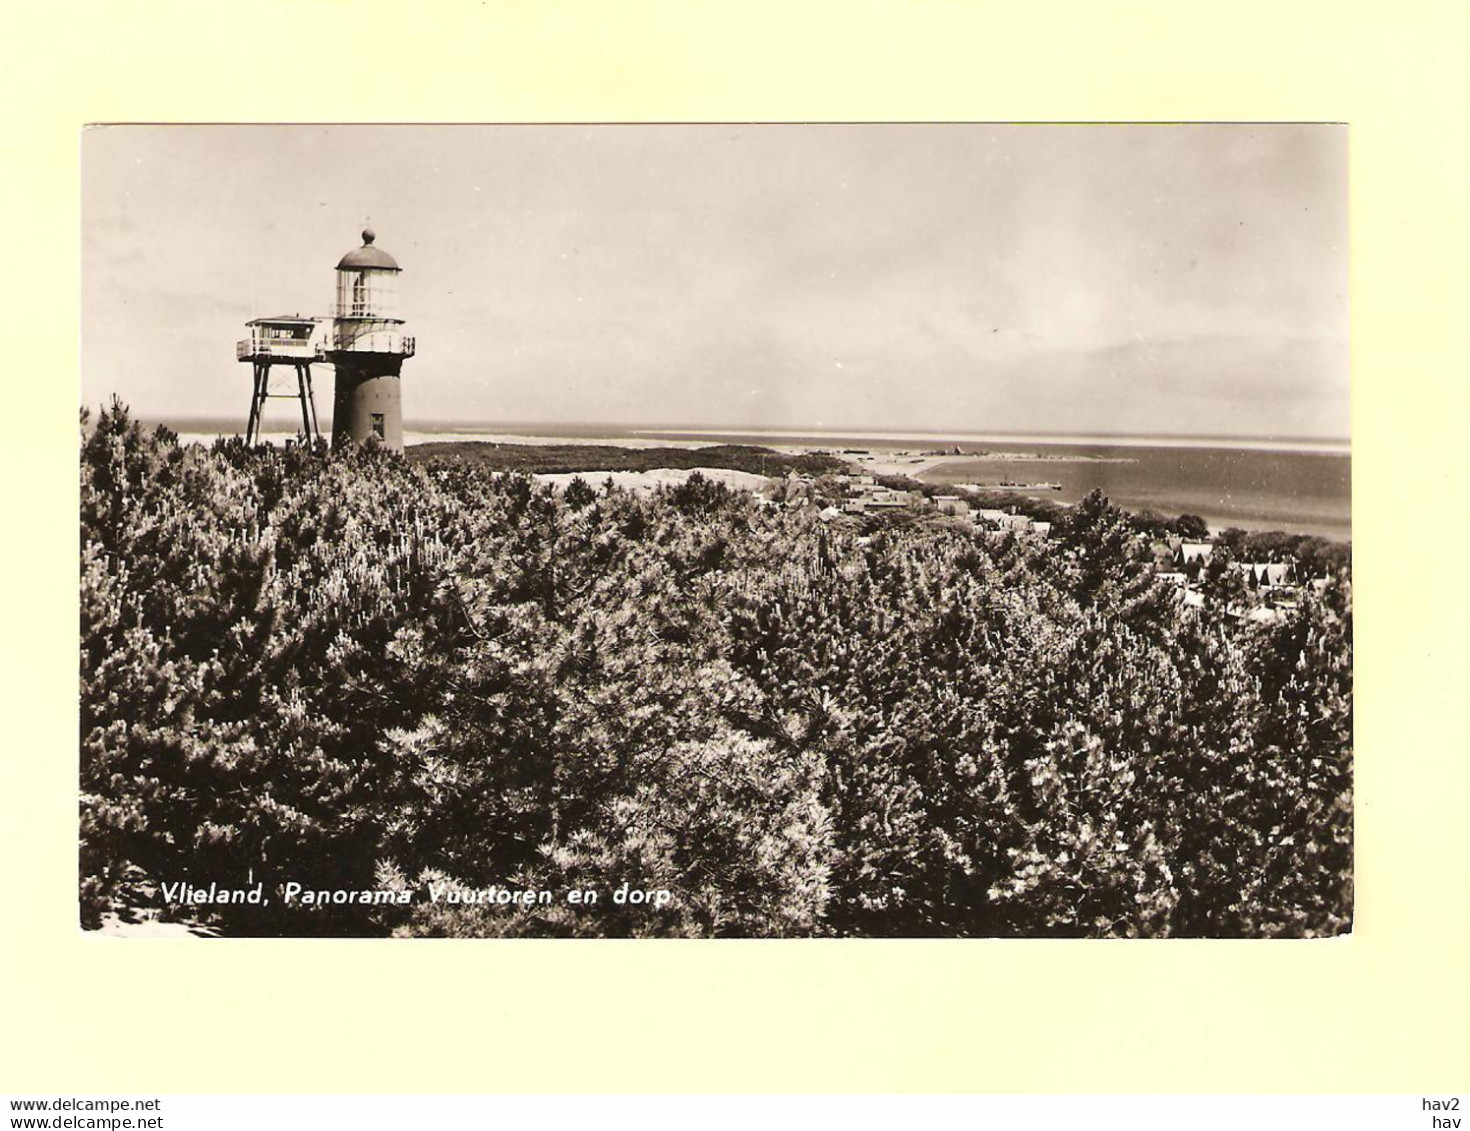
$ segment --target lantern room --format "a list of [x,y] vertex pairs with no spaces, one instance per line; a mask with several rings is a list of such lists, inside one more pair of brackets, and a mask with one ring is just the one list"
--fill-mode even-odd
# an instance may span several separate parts
[[392,256],[374,245],[375,233],[370,227],[362,232],[363,245],[342,257],[337,266],[335,317],[339,319],[361,319],[396,320],[398,312],[398,277],[402,271]]

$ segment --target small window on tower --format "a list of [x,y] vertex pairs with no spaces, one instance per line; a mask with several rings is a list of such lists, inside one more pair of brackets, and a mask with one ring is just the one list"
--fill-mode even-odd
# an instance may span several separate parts
[[385,415],[381,413],[371,413],[372,433],[380,439],[385,438]]

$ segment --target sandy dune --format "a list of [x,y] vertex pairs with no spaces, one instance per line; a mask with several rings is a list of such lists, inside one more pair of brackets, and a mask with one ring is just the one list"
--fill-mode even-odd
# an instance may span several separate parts
[[598,488],[610,478],[619,489],[650,492],[660,487],[682,484],[697,471],[706,479],[720,482],[732,488],[755,491],[767,486],[772,480],[763,476],[731,469],[705,467],[692,469],[659,468],[641,472],[596,470],[571,473],[537,474],[532,477],[541,482],[550,484],[560,492],[574,479],[580,478],[591,487]]

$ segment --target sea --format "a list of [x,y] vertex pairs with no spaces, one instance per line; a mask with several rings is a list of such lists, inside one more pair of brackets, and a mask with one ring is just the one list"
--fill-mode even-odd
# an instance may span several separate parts
[[[405,444],[459,441],[697,447],[718,444],[761,445],[785,451],[826,451],[938,485],[981,485],[1071,504],[1098,488],[1115,504],[1130,510],[1152,510],[1171,517],[1185,513],[1201,516],[1214,531],[1229,527],[1313,535],[1337,541],[1351,540],[1351,458],[1348,443],[1314,440],[1162,436],[1071,436],[1009,433],[853,432],[688,429],[508,422],[410,422],[405,423]],[[159,419],[186,440],[205,441],[242,432],[240,420]],[[279,443],[288,433],[265,435]]]

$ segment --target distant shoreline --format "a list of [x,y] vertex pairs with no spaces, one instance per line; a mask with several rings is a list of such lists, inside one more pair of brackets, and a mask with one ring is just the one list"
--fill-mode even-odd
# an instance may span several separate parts
[[[1352,542],[1350,513],[1340,519],[1299,509],[1300,504],[1249,506],[1239,499],[1233,509],[1219,509],[1202,501],[1141,499],[1124,490],[1108,490],[1114,504],[1137,514],[1152,510],[1172,517],[1190,512],[1204,519],[1214,535],[1232,527],[1260,533],[1277,532],[1306,535],[1344,543]],[[832,446],[821,449],[822,456],[844,461],[856,472],[911,480],[917,485],[943,488],[957,486],[944,470],[986,461],[988,454],[930,455],[879,449],[860,453]],[[566,447],[570,449],[623,448],[630,451],[658,451],[681,457],[671,461],[670,468],[694,466],[682,454],[690,451],[753,450],[758,446],[738,443],[738,438],[721,436],[723,446],[685,439],[654,445],[644,441],[622,443],[606,438],[568,440],[550,437],[461,435],[446,443],[443,434],[405,435],[411,450],[425,443],[447,447],[487,444]],[[981,488],[1001,498],[1023,496],[1067,506],[1077,499],[1060,497],[1050,485]],[[1140,464],[1138,459],[1062,457],[1056,462],[1080,468],[1096,465],[1098,475],[1110,467]],[[778,444],[759,445],[784,460],[811,459],[812,445]],[[629,472],[628,467],[564,472],[594,483]],[[1041,469],[1048,460],[995,454],[995,460],[1018,462]],[[1255,452],[1254,459],[1288,458],[1301,453]],[[774,466],[765,475],[778,477],[783,473]],[[643,470],[644,477],[668,468]]]
[[[1345,500],[1340,511],[1331,503],[1301,495],[1290,478],[1283,489],[1254,498],[1239,490],[1239,481],[1223,480],[1217,489],[1203,490],[1198,482],[1189,490],[1173,479],[1148,484],[1145,466],[1154,460],[1052,452],[975,450],[958,454],[936,454],[928,449],[955,445],[954,438],[925,437],[902,448],[897,440],[815,436],[646,433],[641,436],[560,436],[522,432],[429,431],[419,428],[405,432],[405,446],[411,451],[430,445],[499,445],[531,447],[659,449],[683,453],[714,447],[760,447],[784,457],[777,464],[820,451],[853,465],[856,470],[879,476],[900,476],[936,486],[973,480],[972,464],[998,464],[996,475],[1067,481],[1065,491],[1016,489],[1012,491],[1068,504],[1096,486],[1126,511],[1200,515],[1215,532],[1233,526],[1249,530],[1295,532],[1342,542],[1352,542],[1351,505]],[[1162,460],[1170,450],[1191,459],[1229,450],[1254,461],[1305,458],[1313,463],[1350,459],[1350,454],[1261,446],[1220,450],[1197,444],[1159,442],[1151,447]],[[239,430],[199,431],[176,430],[181,442],[211,443],[219,435],[237,434]],[[605,472],[641,468],[643,461],[615,461]],[[290,432],[267,432],[261,439],[278,444],[294,437]],[[531,472],[566,471],[567,467],[526,467]],[[674,458],[668,467],[694,466],[685,458]],[[1007,461],[1028,470],[1005,470]],[[1126,472],[1132,478],[1127,483],[1115,477]],[[1138,468],[1144,479],[1142,483],[1129,468]],[[744,470],[760,472],[766,468],[752,465]]]
[[1080,435],[1029,433],[822,432],[824,431],[667,429],[630,429],[632,436],[703,437],[769,437],[775,439],[803,439],[826,444],[835,444],[851,440],[895,444],[945,445],[982,443],[1020,445],[1040,444],[1055,447],[1141,447],[1249,450],[1351,455],[1351,441],[1330,440],[1174,436]]

